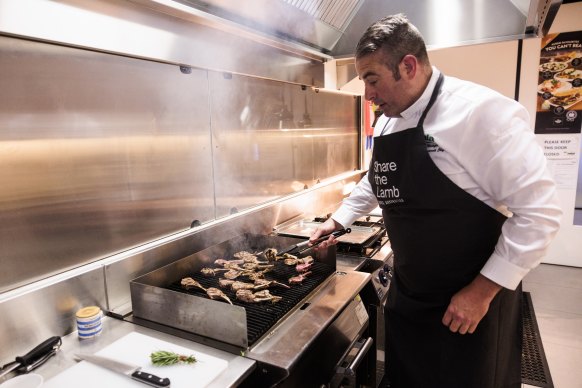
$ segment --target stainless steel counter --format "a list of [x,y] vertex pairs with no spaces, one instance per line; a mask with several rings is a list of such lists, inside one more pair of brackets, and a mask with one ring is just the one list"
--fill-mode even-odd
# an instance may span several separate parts
[[92,339],[80,340],[75,332],[63,338],[63,344],[57,354],[33,372],[42,375],[46,383],[46,381],[78,363],[74,356],[78,353],[87,353],[92,354],[97,352],[129,333],[135,332],[180,346],[188,348],[195,352],[202,353],[228,362],[228,367],[206,387],[222,388],[236,386],[242,381],[254,370],[256,362],[253,360],[210,347],[188,340],[180,338],[131,323],[106,316],[103,320],[103,331],[100,335]]

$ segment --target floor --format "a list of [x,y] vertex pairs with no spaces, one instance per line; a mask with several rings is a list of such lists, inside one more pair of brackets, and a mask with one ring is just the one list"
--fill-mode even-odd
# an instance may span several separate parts
[[[523,282],[523,290],[530,292],[540,333],[550,372],[555,388],[582,388],[582,268],[577,268],[545,264],[541,264],[527,275]],[[523,387],[533,387],[528,384]]]

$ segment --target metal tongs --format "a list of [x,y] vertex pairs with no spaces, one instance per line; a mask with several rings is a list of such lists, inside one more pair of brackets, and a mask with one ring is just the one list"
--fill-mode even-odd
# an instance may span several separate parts
[[56,353],[62,344],[61,336],[53,336],[43,342],[23,356],[16,357],[15,360],[3,366],[0,371],[0,379],[9,373],[16,370],[17,372],[28,373],[43,364],[52,356]]
[[287,254],[292,254],[290,253],[299,254],[304,250],[308,248],[314,247],[318,245],[322,242],[326,240],[331,236],[338,237],[351,232],[351,228],[345,228],[347,229],[342,229],[326,235],[320,237],[312,242],[308,240],[291,246],[279,252],[278,251],[278,255]]

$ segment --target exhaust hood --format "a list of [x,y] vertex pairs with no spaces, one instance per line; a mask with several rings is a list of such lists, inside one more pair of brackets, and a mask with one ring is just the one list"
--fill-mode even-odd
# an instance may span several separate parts
[[403,12],[419,29],[425,38],[428,48],[447,47],[542,36],[546,34],[561,4],[562,0],[247,0],[240,2],[225,0],[173,0],[204,12],[251,29],[262,35],[305,46],[322,54],[322,58],[348,58],[354,56],[355,47],[361,35],[369,25],[384,16]]

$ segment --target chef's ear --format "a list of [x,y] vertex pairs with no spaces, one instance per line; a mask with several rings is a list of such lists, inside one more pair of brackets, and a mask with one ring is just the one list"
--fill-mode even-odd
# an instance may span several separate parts
[[408,77],[413,78],[416,73],[418,66],[418,62],[417,58],[413,55],[408,54],[410,55],[406,55],[402,58],[401,65],[401,72],[404,72]]

